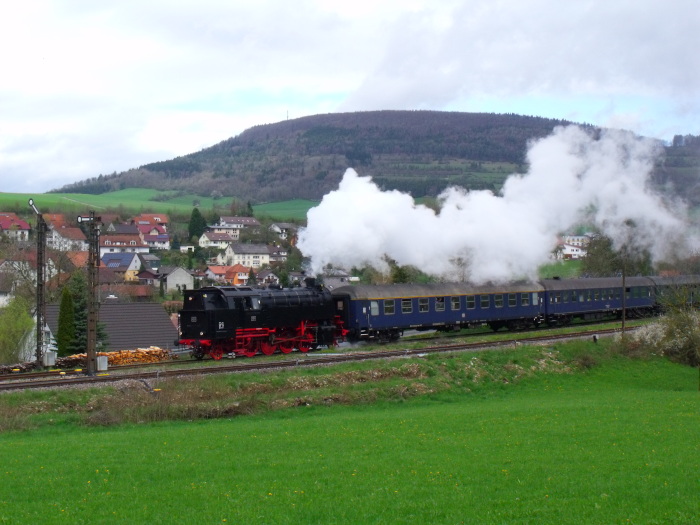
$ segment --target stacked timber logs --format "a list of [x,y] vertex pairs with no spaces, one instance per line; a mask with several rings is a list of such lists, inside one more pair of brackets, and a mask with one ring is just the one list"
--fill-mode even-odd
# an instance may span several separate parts
[[[156,363],[173,359],[173,355],[171,351],[152,346],[148,348],[131,350],[125,350],[109,352],[98,352],[96,356],[108,356],[108,366],[116,366],[130,364],[139,364]],[[82,353],[56,359],[56,367],[61,368],[86,367],[87,363],[87,355]]]

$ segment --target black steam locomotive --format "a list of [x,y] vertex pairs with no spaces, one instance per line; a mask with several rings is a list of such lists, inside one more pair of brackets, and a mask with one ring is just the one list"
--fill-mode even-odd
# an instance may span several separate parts
[[200,359],[207,355],[220,360],[224,354],[244,355],[250,357],[259,353],[269,355],[277,352],[288,353],[295,349],[305,352],[321,346],[332,346],[346,335],[341,319],[335,313],[334,301],[329,290],[315,284],[315,280],[307,279],[307,287],[288,289],[263,289],[235,286],[209,287],[185,291],[183,308],[179,313],[180,335],[179,344],[190,346],[195,357]]

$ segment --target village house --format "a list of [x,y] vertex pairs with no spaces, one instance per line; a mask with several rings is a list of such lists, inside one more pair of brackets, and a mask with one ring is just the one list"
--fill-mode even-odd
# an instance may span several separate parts
[[272,246],[268,246],[269,254],[269,260],[270,264],[277,263],[282,263],[286,262],[288,254],[287,249],[279,246]]
[[142,269],[152,270],[157,272],[158,268],[160,267],[161,261],[159,257],[153,254],[147,253],[139,253],[138,256],[141,262]]
[[270,251],[267,245],[263,244],[245,244],[235,243],[227,246],[223,253],[217,254],[217,263],[224,265],[230,265],[240,264],[244,266],[255,268],[261,268],[270,264]]
[[190,290],[194,288],[194,279],[193,275],[182,267],[164,266],[160,268],[159,279],[164,282],[164,289],[169,292],[177,290],[178,291]]
[[282,240],[293,239],[296,235],[297,229],[297,225],[290,223],[278,222],[270,225],[269,229],[276,234]]
[[208,227],[208,229],[214,233],[226,233],[230,235],[234,241],[240,240],[240,231],[246,228],[258,229],[261,225],[259,221],[253,217],[227,216],[220,217],[220,218],[218,223]]
[[0,235],[4,235],[13,241],[26,241],[29,239],[30,225],[25,221],[19,218],[16,214],[9,212],[2,212],[0,215]]
[[118,253],[122,252],[131,253],[149,253],[149,248],[141,239],[138,235],[120,234],[107,234],[100,236],[99,242],[100,248],[100,259],[107,253]]
[[248,283],[249,278],[250,274],[250,268],[237,264],[228,268],[225,275],[225,280],[226,284],[238,286],[250,284],[254,285],[256,283]]
[[134,217],[131,221],[131,223],[136,225],[141,230],[142,227],[158,227],[162,233],[166,233],[169,222],[169,217],[165,214],[144,214],[146,213]]
[[264,269],[256,274],[257,283],[261,285],[278,285],[280,282],[279,277],[270,269]]
[[106,234],[120,234],[139,235],[139,228],[134,224],[111,223],[105,228]]
[[46,236],[46,244],[48,248],[60,251],[87,251],[89,248],[89,244],[85,235],[80,228],[67,226],[62,226],[59,228],[50,228]]
[[198,243],[200,247],[205,248],[216,248],[222,250],[226,249],[226,247],[234,241],[231,235],[225,233],[205,232],[199,239]]
[[103,265],[115,272],[116,275],[122,276],[122,280],[126,282],[139,282],[138,274],[141,269],[141,261],[136,253],[122,252],[124,253],[108,253],[103,256],[101,260]]
[[221,284],[225,283],[226,273],[230,266],[220,265],[209,265],[205,272],[205,278],[211,281]]

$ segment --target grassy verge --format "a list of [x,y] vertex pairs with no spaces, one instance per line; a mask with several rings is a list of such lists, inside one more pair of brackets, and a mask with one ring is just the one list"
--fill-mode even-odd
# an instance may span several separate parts
[[13,522],[214,523],[693,523],[700,514],[697,492],[700,461],[697,371],[656,358],[632,360],[618,356],[606,345],[579,342],[551,347],[526,347],[518,351],[442,356],[260,375],[239,375],[158,383],[158,392],[139,387],[120,390],[25,393],[0,396],[7,411],[23,412],[35,430],[0,434],[0,476],[0,519]]

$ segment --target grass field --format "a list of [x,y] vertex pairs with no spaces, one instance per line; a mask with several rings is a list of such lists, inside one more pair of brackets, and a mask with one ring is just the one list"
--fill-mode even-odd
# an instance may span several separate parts
[[[250,416],[98,428],[63,423],[33,431],[0,434],[0,460],[4,482],[0,483],[0,520],[15,523],[361,523],[579,523],[691,524],[700,519],[700,440],[700,400],[697,370],[655,358],[640,360],[594,355],[602,345],[559,345],[555,351],[563,366],[538,370],[538,360],[529,361],[517,353],[491,352],[459,358],[443,356],[393,362],[399,368],[418,362],[428,373],[405,384],[427,388],[421,396],[400,396],[402,382],[396,378],[369,380],[354,387],[368,390],[385,380],[392,381],[394,398],[351,406],[309,400],[309,382],[298,379],[297,406]],[[261,399],[286,379],[275,373],[247,380],[233,374],[228,381],[239,385],[239,393],[256,385]],[[297,373],[339,393],[343,386],[329,386],[334,368]],[[587,354],[596,364],[573,373],[564,361],[572,362]],[[71,412],[71,393],[64,393],[65,412]],[[511,375],[518,366],[533,373]],[[487,364],[475,372],[474,359]],[[235,396],[219,385],[221,396]],[[448,382],[443,390],[432,386]]]
[[[174,193],[147,189],[132,188],[99,195],[77,194],[32,194],[0,193],[0,210],[11,211],[29,212],[28,199],[33,198],[37,207],[43,213],[56,212],[82,214],[92,209],[97,212],[118,211],[123,210],[130,213],[150,212],[157,213],[179,214],[189,217],[197,200],[200,210],[205,214],[215,209],[220,215],[229,214],[231,200],[226,198],[214,199],[191,195],[174,197]],[[255,215],[268,217],[275,220],[305,220],[308,209],[316,205],[315,201],[293,200],[279,203],[267,203],[253,206]]]

